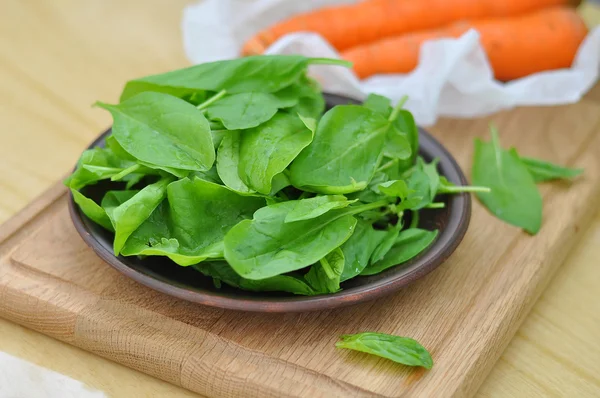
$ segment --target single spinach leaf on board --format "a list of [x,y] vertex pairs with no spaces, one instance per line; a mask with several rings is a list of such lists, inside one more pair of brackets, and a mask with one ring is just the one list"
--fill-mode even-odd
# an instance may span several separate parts
[[355,202],[357,200],[349,200],[342,195],[323,195],[311,198],[294,201],[294,207],[285,217],[284,222],[287,223],[315,218],[333,209],[343,208]]
[[341,105],[333,108],[327,112],[319,122],[313,142],[299,154],[290,167],[290,180],[295,187],[307,191],[328,194],[339,194],[355,192],[366,188],[374,173],[381,158],[381,151],[385,140],[385,136],[389,123],[383,116],[365,107],[354,105]]
[[277,113],[278,109],[283,107],[286,103],[281,101],[274,95],[268,93],[254,92],[241,93],[225,96],[205,109],[210,120],[219,120],[227,130],[235,130],[246,129],[256,127],[269,120]]
[[109,111],[114,118],[113,135],[124,150],[147,165],[153,165],[178,169],[201,171],[205,171],[211,168],[215,158],[215,153],[208,122],[201,112],[192,105],[178,98],[160,93],[146,92],[131,98],[117,105],[112,105],[98,102],[97,105]]
[[230,286],[244,290],[256,292],[273,291],[287,292],[293,294],[310,296],[318,294],[304,279],[301,275],[286,274],[273,276],[273,277],[260,280],[251,280],[240,277],[225,261],[211,261],[195,265],[194,268],[206,276],[209,276]]
[[324,64],[346,66],[351,65],[344,61],[332,59],[308,58],[297,55],[261,55],[205,63],[161,74],[149,76],[129,81],[124,88],[120,101],[124,101],[139,93],[147,91],[162,92],[176,96],[183,97],[197,92],[226,90],[229,94],[248,92],[261,92],[272,93],[280,90],[294,83],[303,75],[310,64]]
[[526,166],[521,160],[514,148],[508,151],[501,148],[496,130],[492,128],[492,140],[486,143],[476,138],[472,172],[472,178],[473,184],[492,188],[490,193],[477,193],[477,197],[490,212],[500,219],[508,223],[522,228],[531,234],[536,234],[540,230],[542,218],[542,198],[533,178]]
[[438,230],[431,231],[415,228],[411,228],[400,232],[392,247],[381,260],[368,265],[361,273],[361,275],[374,275],[396,265],[401,264],[413,258],[430,246],[437,236]]
[[238,274],[248,279],[262,279],[300,269],[315,263],[347,240],[352,234],[357,220],[352,216],[361,212],[380,207],[388,202],[354,206],[332,210],[316,218],[289,223],[285,223],[285,218],[296,206],[295,201],[287,201],[261,208],[254,215],[253,220],[242,221],[230,230],[225,237],[225,258]]
[[97,182],[104,179],[108,179],[134,164],[134,162],[118,157],[110,148],[94,148],[84,151],[81,155],[76,169],[64,182],[65,185],[73,189],[78,190],[86,186]]
[[578,169],[570,168],[554,164],[550,162],[533,158],[521,157],[520,159],[527,168],[529,172],[537,183],[549,181],[557,179],[570,179],[578,176],[583,173],[584,169]]
[[[107,214],[110,219],[115,231],[115,235],[113,244],[113,248],[115,255],[119,254],[129,237],[152,213],[157,206],[162,202],[166,195],[167,187],[173,180],[171,177],[165,177],[155,183],[148,185],[123,203],[113,208],[104,199],[102,204],[105,209]],[[131,191],[122,191],[126,193]]]
[[414,339],[386,334],[380,333],[365,332],[352,335],[344,335],[340,337],[340,341],[336,342],[336,347],[359,351],[379,356],[409,366],[421,366],[427,369],[431,369],[433,365],[433,361],[428,351]]
[[240,135],[238,172],[240,178],[249,188],[266,195],[270,193],[274,176],[282,172],[302,150],[310,144],[313,138],[313,134],[298,116],[280,112],[267,122],[255,128],[243,131]]
[[334,293],[340,290],[340,280],[344,267],[345,261],[343,252],[340,248],[336,248],[324,257],[317,263],[311,266],[310,271],[304,276],[309,285],[316,291],[320,293]]
[[369,222],[359,219],[352,235],[341,247],[345,260],[344,269],[340,278],[341,282],[352,278],[360,274],[364,268],[368,265],[370,257],[375,249],[386,236],[386,231],[375,230]]
[[109,231],[114,232],[114,230],[110,220],[103,208],[91,199],[88,198],[78,191],[74,189],[71,189],[72,196],[74,201],[79,207],[84,214],[94,222],[98,224]]
[[263,198],[241,196],[225,187],[197,178],[185,178],[170,184],[167,190],[167,200],[153,212],[151,217],[134,232],[127,241],[122,251],[123,255],[165,255],[178,264],[184,266],[195,264],[209,258],[223,258],[223,238],[230,229],[239,222],[250,217],[254,211],[265,205]]

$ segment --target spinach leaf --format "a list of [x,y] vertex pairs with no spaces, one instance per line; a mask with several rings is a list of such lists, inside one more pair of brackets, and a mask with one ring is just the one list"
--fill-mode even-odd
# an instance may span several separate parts
[[242,196],[220,185],[197,178],[186,178],[170,184],[167,190],[167,199],[158,209],[153,212],[151,217],[131,235],[122,251],[123,255],[165,255],[178,264],[184,266],[195,264],[209,258],[223,258],[223,239],[228,230],[241,221],[250,217],[252,213],[265,204],[262,198]]
[[224,136],[219,146],[217,153],[216,165],[217,171],[220,178],[226,186],[235,191],[245,194],[253,194],[255,191],[249,188],[240,178],[238,171],[240,160],[239,156],[241,139],[241,131],[229,131],[228,134]]
[[379,245],[386,235],[386,231],[375,230],[369,222],[359,219],[352,235],[341,247],[345,260],[344,268],[340,280],[342,282],[359,275],[368,264],[371,256],[376,247]]
[[529,172],[533,177],[535,182],[537,183],[549,181],[557,179],[570,179],[578,176],[583,173],[584,169],[576,169],[560,166],[547,161],[532,158],[520,157],[521,161],[527,168]]
[[271,192],[273,177],[282,172],[292,161],[312,140],[313,134],[298,116],[284,113],[279,113],[270,120],[258,127],[247,130],[240,134],[238,171],[240,179],[250,188],[258,192],[266,195]]
[[225,237],[225,259],[240,276],[249,279],[263,279],[276,275],[304,268],[318,261],[347,240],[351,235],[356,224],[355,214],[375,208],[381,207],[383,203],[377,203],[332,210],[316,218],[289,223],[285,223],[285,218],[296,206],[295,201],[287,201],[261,208],[254,215],[253,220],[244,220],[231,229]]
[[269,93],[253,92],[249,92],[225,96],[205,109],[210,119],[220,121],[226,129],[233,130],[246,129],[256,127],[272,118],[285,103],[280,101],[277,97]]
[[121,95],[121,102],[126,100],[142,92],[149,91],[161,92],[180,97],[199,92],[208,91],[217,92],[224,89],[229,93],[259,92],[272,93],[280,90],[294,83],[303,75],[310,64],[324,64],[346,66],[351,65],[344,61],[332,59],[308,58],[297,55],[261,55],[213,62],[196,65],[186,68],[133,80],[127,83]]
[[162,202],[166,195],[167,186],[174,180],[170,177],[166,177],[153,184],[147,186],[138,192],[126,201],[114,208],[103,200],[103,206],[115,230],[115,236],[113,244],[114,254],[118,255],[129,237],[151,214],[158,205]]
[[502,220],[508,223],[522,228],[531,234],[536,234],[541,227],[542,213],[542,198],[527,167],[521,160],[514,149],[506,151],[500,147],[497,131],[493,127],[491,130],[492,138],[491,142],[483,142],[479,139],[475,139],[475,150],[472,171],[473,184],[486,186],[491,188],[491,192],[487,193],[477,192],[477,197],[488,210]]
[[388,118],[392,111],[391,100],[387,97],[376,94],[370,93],[367,97],[363,104],[366,107],[372,110],[381,114],[386,118]]
[[365,107],[354,105],[337,106],[326,112],[317,127],[314,141],[300,153],[290,166],[290,180],[294,186],[305,191],[329,194],[339,194],[355,192],[366,188],[374,173],[381,158],[381,154],[389,122],[379,114]]
[[99,205],[91,199],[88,198],[78,191],[74,189],[71,189],[72,196],[74,201],[80,208],[83,213],[90,219],[104,228],[114,233],[114,230],[110,220],[107,215],[105,210]]
[[284,222],[287,223],[315,218],[333,209],[343,208],[355,202],[356,200],[351,201],[342,195],[324,195],[311,198],[294,201],[294,207],[285,217]]
[[204,171],[211,168],[215,158],[215,154],[208,122],[201,112],[192,105],[182,100],[172,96],[160,93],[146,92],[131,98],[117,105],[112,105],[98,102],[97,105],[109,111],[114,118],[113,133],[114,137],[125,151],[141,161],[145,165],[154,165],[178,169]]
[[383,238],[379,244],[374,250],[370,260],[371,263],[375,263],[384,258],[385,256],[390,250],[397,240],[399,236],[401,230],[403,226],[401,220],[399,220],[396,225],[392,227],[388,230]]
[[317,263],[311,266],[311,270],[304,276],[309,285],[316,291],[322,293],[334,293],[340,290],[340,278],[344,268],[345,260],[343,252],[340,248],[336,248],[324,257]]
[[394,127],[399,131],[405,134],[410,145],[411,153],[409,157],[400,161],[399,166],[399,170],[406,170],[415,164],[415,161],[419,151],[419,131],[413,116],[408,110],[402,109],[398,113],[398,115],[394,122]]
[[108,179],[134,164],[133,162],[121,158],[115,155],[112,150],[105,148],[95,148],[84,151],[81,156],[76,169],[64,182],[67,187],[78,190],[88,185],[93,184],[101,180]]
[[240,276],[224,261],[212,261],[202,263],[194,266],[194,268],[206,276],[209,276],[230,286],[244,290],[256,292],[271,291],[287,292],[292,294],[312,296],[318,294],[303,278],[301,275],[295,275],[291,274],[279,275],[260,280],[254,280],[246,279]]
[[359,351],[379,356],[409,366],[421,366],[427,369],[431,369],[433,365],[433,361],[428,351],[414,339],[386,334],[380,333],[365,332],[352,335],[344,335],[340,337],[341,340],[336,343],[336,347]]
[[413,258],[425,250],[436,238],[438,231],[429,231],[416,228],[412,228],[401,231],[391,249],[387,252],[383,258],[378,261],[368,265],[359,275],[373,275],[381,272],[389,268],[403,263]]

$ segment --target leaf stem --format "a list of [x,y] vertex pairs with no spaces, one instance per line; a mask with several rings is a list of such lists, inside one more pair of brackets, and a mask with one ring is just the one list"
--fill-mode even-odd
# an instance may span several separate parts
[[396,120],[400,111],[401,110],[408,99],[408,95],[407,97],[406,95],[401,98],[393,109],[393,110],[388,119],[389,122],[392,122]]
[[325,257],[319,260],[323,269],[329,279],[333,279],[336,277],[335,276],[327,259]]
[[221,98],[227,93],[226,90],[222,90],[216,94],[205,101],[196,106],[198,110],[202,110],[206,108],[212,104],[213,103],[217,101]]
[[419,221],[420,217],[419,213],[420,212],[412,210],[411,213],[412,217],[411,222],[409,226],[409,228],[417,228],[418,226]]
[[350,207],[354,209],[353,210],[350,214],[358,214],[369,210],[376,209],[382,207],[388,206],[391,202],[391,201],[397,199],[395,198],[390,198],[386,200],[382,200],[375,202],[367,204],[356,206]]
[[492,191],[489,187],[477,186],[440,186],[437,192],[438,194],[449,193],[460,193],[467,192],[484,193],[488,193]]
[[319,64],[330,65],[343,66],[349,68],[353,66],[352,62],[340,59],[326,58],[310,58],[309,60],[309,64]]
[[140,164],[135,164],[131,166],[114,175],[111,177],[111,181],[116,181],[120,180],[126,176],[138,170],[141,166]]
[[399,162],[399,158],[395,158],[382,165],[378,168],[377,168],[375,172],[380,172],[387,169],[391,167],[395,164]]
[[424,208],[431,209],[441,209],[445,208],[445,203],[441,202],[434,202],[429,204]]

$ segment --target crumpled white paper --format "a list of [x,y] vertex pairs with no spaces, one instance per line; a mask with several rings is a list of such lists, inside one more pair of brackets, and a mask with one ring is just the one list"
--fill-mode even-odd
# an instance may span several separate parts
[[[446,39],[427,42],[421,48],[419,66],[409,74],[394,74],[374,76],[361,81],[351,71],[341,67],[323,66],[313,66],[310,74],[322,83],[323,90],[362,99],[367,93],[377,93],[387,96],[396,101],[406,94],[409,98],[406,106],[414,115],[418,124],[426,126],[433,124],[439,116],[447,116],[468,118],[490,114],[500,110],[520,105],[553,105],[577,102],[594,84],[598,77],[600,65],[600,27],[595,27],[581,46],[572,68],[539,73],[506,83],[496,81],[479,41],[479,34],[473,29],[457,39]],[[189,59],[194,63],[199,63],[238,57],[243,43],[258,31],[294,14],[325,6],[355,2],[351,0],[314,0],[310,1],[272,0],[204,0],[185,9],[182,24],[185,50]],[[339,58],[339,54],[319,35],[314,33],[294,33],[281,38],[266,51],[270,54],[302,54],[308,56]]]

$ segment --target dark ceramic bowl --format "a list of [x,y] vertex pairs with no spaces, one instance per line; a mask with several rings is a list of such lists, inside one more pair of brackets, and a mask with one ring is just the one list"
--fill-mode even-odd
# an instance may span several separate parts
[[[214,287],[211,279],[189,267],[181,267],[164,257],[149,257],[145,258],[114,256],[112,249],[113,235],[93,222],[84,215],[70,198],[69,205],[70,215],[77,230],[87,244],[106,262],[127,276],[151,288],[175,297],[204,305],[235,310],[263,312],[295,312],[330,309],[360,303],[390,294],[431,272],[450,256],[464,237],[470,221],[471,201],[468,193],[442,197],[447,206],[443,209],[422,211],[419,227],[430,230],[438,229],[439,233],[436,240],[427,250],[408,262],[389,269],[377,275],[357,277],[342,283],[343,290],[334,294],[307,297],[281,293],[260,293],[246,292],[223,285],[220,289]],[[420,155],[427,160],[439,158],[439,172],[454,184],[467,184],[466,178],[457,163],[441,144],[425,131],[420,129]],[[336,105],[357,102],[348,98],[334,95],[325,95],[329,107]],[[86,194],[98,200],[106,188],[103,184],[88,187]],[[92,143],[89,147],[104,146],[104,138],[109,134],[109,129]]]

